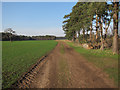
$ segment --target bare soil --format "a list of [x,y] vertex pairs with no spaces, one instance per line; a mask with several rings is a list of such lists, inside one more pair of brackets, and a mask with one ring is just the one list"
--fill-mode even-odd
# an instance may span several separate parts
[[17,86],[21,88],[112,88],[117,87],[114,85],[114,81],[110,79],[108,75],[100,69],[96,67],[96,66],[89,62],[82,56],[78,53],[74,51],[74,49],[68,46],[65,42],[59,41],[58,40],[58,44],[55,48],[42,62],[42,65],[41,63],[36,66],[36,69],[35,69],[25,77],[24,77],[25,79],[20,82],[22,83],[18,83],[18,85]]

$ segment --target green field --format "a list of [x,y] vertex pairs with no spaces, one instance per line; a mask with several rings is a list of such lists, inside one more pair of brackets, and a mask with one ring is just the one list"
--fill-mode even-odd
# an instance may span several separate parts
[[85,49],[80,46],[75,45],[73,42],[66,42],[68,45],[75,49],[75,51],[76,51],[85,57],[87,61],[88,60],[90,62],[91,62],[96,66],[100,68],[105,72],[106,72],[112,80],[113,78],[116,85],[117,87],[118,83],[118,78],[119,80],[118,75],[118,56],[116,53],[114,56],[111,50],[106,50],[102,51],[98,49],[99,50],[91,49]]
[[11,86],[11,84],[15,82],[23,73],[27,71],[29,67],[37,62],[40,57],[41,57],[53,49],[57,44],[57,42],[52,40],[45,40],[41,41],[13,41],[15,42],[3,41],[2,44],[2,74],[3,72],[2,76],[3,82],[2,80],[3,88],[7,88]]

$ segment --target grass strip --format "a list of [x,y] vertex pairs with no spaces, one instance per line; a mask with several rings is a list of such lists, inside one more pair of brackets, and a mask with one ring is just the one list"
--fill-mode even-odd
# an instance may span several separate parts
[[100,68],[105,72],[108,74],[111,79],[114,79],[115,85],[118,86],[118,55],[117,54],[113,55],[111,50],[103,50],[105,51],[97,50],[89,49],[85,49],[80,46],[76,46],[73,42],[66,42],[67,44],[73,48],[74,48],[75,52],[76,51],[85,57],[87,61],[88,60],[90,62],[91,62],[95,65]]

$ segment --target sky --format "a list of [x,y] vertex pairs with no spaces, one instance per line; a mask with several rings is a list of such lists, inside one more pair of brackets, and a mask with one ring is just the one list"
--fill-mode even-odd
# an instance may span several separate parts
[[3,2],[2,5],[2,30],[5,30],[7,28],[11,28],[16,31],[17,34],[20,35],[34,36],[37,35],[48,35],[63,36],[65,35],[63,29],[62,31],[62,27],[63,23],[62,23],[64,19],[63,20],[64,15],[68,14],[72,11],[72,7],[77,3],[75,2]]

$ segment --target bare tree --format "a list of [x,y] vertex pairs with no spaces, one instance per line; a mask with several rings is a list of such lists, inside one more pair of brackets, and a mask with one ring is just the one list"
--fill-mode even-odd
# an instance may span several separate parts
[[15,33],[16,32],[11,29],[13,28],[8,28],[3,31],[6,33],[8,33],[8,36],[11,42],[12,42],[13,33],[14,35]]

